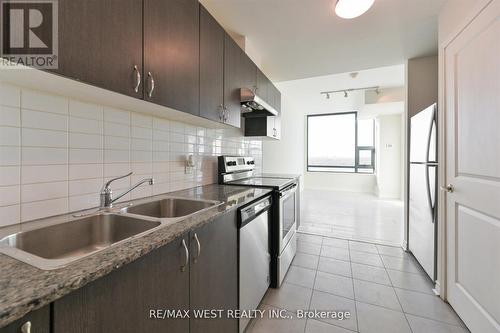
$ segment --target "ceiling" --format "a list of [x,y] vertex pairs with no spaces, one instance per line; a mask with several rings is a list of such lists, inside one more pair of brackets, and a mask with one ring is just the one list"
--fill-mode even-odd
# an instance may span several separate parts
[[421,56],[437,54],[438,31],[437,18],[438,12],[445,0],[377,0],[369,11],[356,19],[344,20],[335,15],[333,9],[334,0],[200,0],[203,4],[222,25],[228,30],[247,37],[259,55],[263,71],[274,81],[283,81],[360,70],[404,63],[405,59]]

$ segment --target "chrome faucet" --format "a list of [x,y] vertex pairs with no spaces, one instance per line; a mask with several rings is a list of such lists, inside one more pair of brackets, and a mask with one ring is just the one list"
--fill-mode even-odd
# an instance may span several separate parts
[[131,187],[127,190],[117,196],[117,197],[113,198],[113,193],[110,187],[110,185],[113,181],[121,179],[132,175],[134,172],[129,172],[131,173],[125,175],[114,178],[105,183],[101,191],[100,196],[100,209],[107,208],[111,208],[114,202],[118,200],[136,188],[143,184],[148,182],[150,186],[154,184],[154,178],[147,178],[140,181]]

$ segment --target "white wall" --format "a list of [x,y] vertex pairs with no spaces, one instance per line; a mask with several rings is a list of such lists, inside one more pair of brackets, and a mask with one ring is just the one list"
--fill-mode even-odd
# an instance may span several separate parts
[[358,76],[354,79],[347,73],[297,80],[280,82],[276,84],[282,95],[282,132],[280,141],[264,141],[263,146],[263,172],[283,172],[303,175],[304,187],[312,189],[326,189],[360,192],[373,192],[375,184],[375,175],[341,174],[317,172],[310,173],[306,171],[306,115],[315,114],[354,111],[363,111],[365,95],[363,91],[350,93],[348,98],[344,98],[343,93],[338,93],[327,99],[318,93],[325,90],[345,89],[378,85],[389,87],[395,87],[404,85],[404,65],[373,69],[359,72]]
[[402,154],[402,146],[405,142],[401,140],[401,127],[402,117],[400,113],[395,115],[384,115],[377,117],[377,135],[378,137],[376,151],[377,149],[377,167],[376,175],[377,179],[376,192],[380,198],[397,199],[401,199],[401,176],[402,170],[401,166]]

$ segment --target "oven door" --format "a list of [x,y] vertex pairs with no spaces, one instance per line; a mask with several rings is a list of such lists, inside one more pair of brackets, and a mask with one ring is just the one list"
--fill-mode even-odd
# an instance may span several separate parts
[[297,184],[293,184],[279,192],[279,220],[280,252],[281,253],[288,243],[292,237],[296,230],[297,212]]

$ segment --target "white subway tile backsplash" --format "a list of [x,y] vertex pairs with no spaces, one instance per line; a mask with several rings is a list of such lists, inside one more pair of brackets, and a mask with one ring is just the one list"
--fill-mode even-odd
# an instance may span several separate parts
[[134,126],[149,128],[152,128],[153,124],[153,117],[151,116],[144,115],[135,113],[131,113],[131,125]]
[[110,164],[111,163],[129,163],[130,161],[130,151],[126,150],[113,150],[109,149],[104,151],[104,163]]
[[63,148],[58,148],[22,147],[22,161],[23,165],[37,165],[60,164],[64,164],[68,163],[68,150]]
[[131,126],[131,137],[134,138],[143,139],[152,140],[152,130],[151,128],[147,128]]
[[[0,211],[2,218],[0,224],[5,225],[98,206],[99,202],[99,192],[104,182],[112,178],[134,172],[133,176],[116,181],[111,185],[116,196],[132,184],[146,177],[155,177],[155,186],[144,185],[122,198],[119,202],[128,200],[217,182],[217,154],[253,154],[261,165],[261,141],[242,138],[241,130],[211,129],[189,125],[183,123],[85,102],[0,84],[0,168]],[[189,174],[185,173],[186,157],[194,155],[196,166]]]
[[89,179],[92,178],[104,178],[104,164],[73,164],[69,166],[69,180]]
[[13,186],[4,186],[0,187],[0,206],[5,206],[16,205],[20,203],[20,187],[19,185],[15,185]]
[[131,163],[131,170],[134,174],[135,175],[151,175],[153,172],[153,163],[149,162],[150,163]]
[[22,145],[25,147],[44,147],[63,148],[68,146],[68,132],[45,130],[36,129],[28,128],[22,128]]
[[104,120],[105,122],[109,122],[118,123],[126,125],[130,125],[130,112],[109,107],[104,107]]
[[119,176],[127,174],[131,172],[131,165],[128,163],[113,163],[109,164],[104,164],[104,177],[106,178],[110,178]]
[[20,96],[21,92],[20,88],[8,84],[2,83],[0,83],[0,104],[5,106],[20,107],[20,100],[21,100]]
[[130,137],[130,126],[128,125],[109,122],[105,122],[104,125],[104,135],[108,136],[125,137]]
[[98,163],[103,164],[103,149],[80,149],[70,148],[69,151],[69,164],[89,164]]
[[161,131],[168,132],[170,129],[170,121],[168,120],[154,117],[153,120],[153,129]]
[[92,134],[74,133],[70,133],[69,142],[69,148],[76,148],[99,149],[103,149],[103,135]]
[[68,115],[63,115],[37,111],[32,110],[22,109],[21,112],[21,123],[23,128],[29,128],[44,129],[66,131],[68,130]]
[[[155,142],[160,141],[169,142],[170,138],[170,132],[163,131],[154,129],[153,132],[153,141]],[[177,135],[181,135],[181,136],[183,135],[179,134]]]
[[19,108],[0,105],[0,125],[5,126],[9,126],[20,127],[21,124],[20,119],[20,110]]
[[20,128],[16,127],[8,127],[0,126],[0,145],[3,146],[19,146],[20,144]]
[[103,110],[102,106],[77,101],[69,100],[69,112],[70,116],[98,120],[103,121]]
[[98,178],[94,179],[73,180],[69,182],[69,196],[73,196],[87,194],[94,193],[98,194],[104,183],[103,178]]
[[102,121],[93,119],[87,119],[74,117],[70,117],[69,122],[69,128],[70,132],[76,133],[80,133],[95,134],[102,135],[103,131],[104,124]]
[[15,205],[11,206],[8,206],[0,207],[0,217],[1,215],[0,223],[0,227],[15,224],[20,222],[20,214],[21,206],[19,205]]
[[39,201],[27,203],[23,203],[21,206],[21,222],[24,222],[49,216],[52,216],[62,214],[68,212],[68,197],[64,198]]
[[19,166],[6,166],[4,167],[0,167],[0,186],[5,186],[16,185],[20,184],[21,173],[20,168]]
[[31,166],[27,166],[23,165],[21,168],[21,184],[41,183],[46,182],[56,182],[61,181],[68,180],[68,167],[67,163],[62,165],[49,165]]
[[68,114],[68,99],[58,96],[48,94],[36,91],[28,90],[23,90],[21,96],[21,105],[23,109],[27,109],[63,114]]
[[132,138],[131,140],[131,144],[130,149],[133,150],[152,151],[152,149],[153,143],[151,139],[147,140],[148,139],[142,139]]
[[153,154],[153,161],[156,162],[166,162],[170,161],[170,152],[164,152],[154,151]]
[[21,161],[21,148],[19,147],[4,146],[0,146],[0,166],[9,166],[20,165]]
[[69,210],[72,211],[76,211],[88,209],[96,207],[100,206],[99,205],[99,197],[97,193],[91,193],[93,194],[89,194],[77,196],[70,196],[69,199]]
[[58,182],[45,183],[33,184],[21,185],[21,202],[24,203],[44,200],[60,198],[64,198],[68,196],[68,184],[68,181]]
[[132,150],[130,153],[130,161],[133,162],[152,162],[153,156],[151,151],[140,151]]
[[127,152],[130,148],[130,138],[126,137],[105,136],[104,139],[104,147],[105,149],[118,150],[127,150]]

